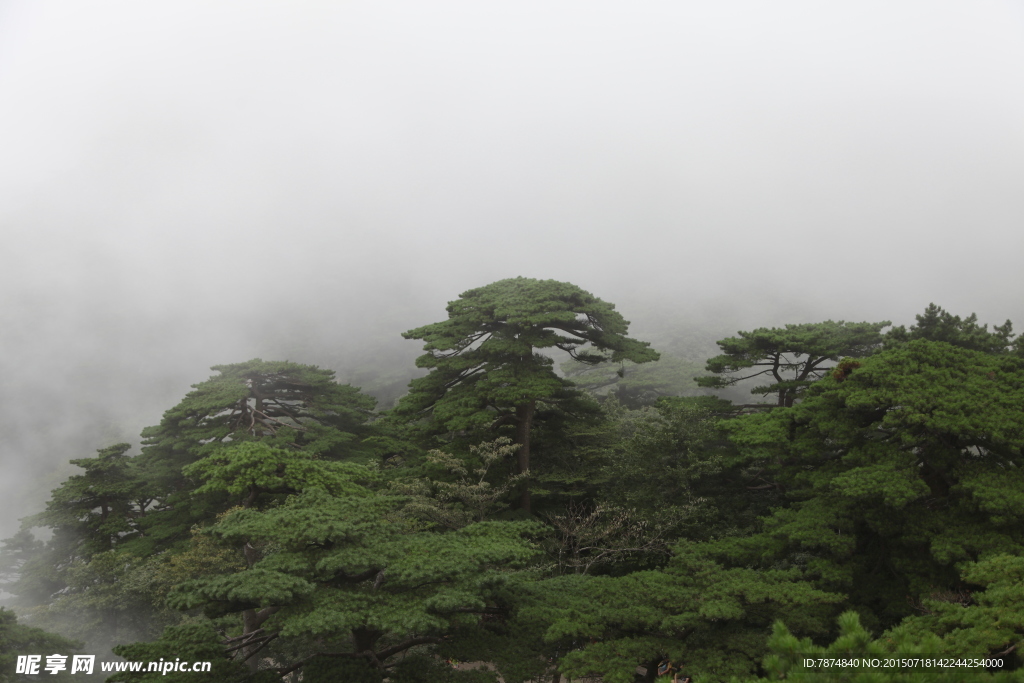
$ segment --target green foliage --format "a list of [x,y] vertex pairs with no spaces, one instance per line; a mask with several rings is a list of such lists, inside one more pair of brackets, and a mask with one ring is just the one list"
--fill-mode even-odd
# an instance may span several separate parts
[[[165,413],[160,425],[144,430],[142,455],[137,459],[140,475],[154,486],[152,509],[139,521],[146,538],[133,543],[130,549],[143,556],[185,541],[193,524],[208,522],[230,506],[229,496],[239,494],[235,489],[212,484],[197,492],[187,477],[203,475],[203,467],[212,467],[213,460],[196,470],[185,468],[202,459],[213,457],[225,469],[224,476],[233,476],[228,462],[235,456],[244,459],[266,457],[267,450],[246,450],[244,444],[260,444],[264,448],[305,452],[299,459],[317,457],[329,460],[367,461],[371,454],[361,443],[374,400],[353,387],[335,383],[333,371],[287,362],[272,362],[256,359],[243,363],[213,367],[219,374],[198,385],[176,406]],[[292,463],[292,481],[301,476],[304,466],[297,461]],[[264,493],[262,484],[248,480],[249,492]]]
[[[121,556],[122,562],[131,562],[129,571],[119,578],[118,584],[124,593],[147,597],[153,611],[166,611],[166,601],[171,591],[183,582],[200,577],[238,571],[246,566],[244,555],[238,549],[218,545],[213,538],[197,525],[192,530],[191,539],[186,547],[175,552],[165,552],[139,561],[130,556]],[[177,619],[170,618],[173,624]]]
[[444,471],[444,479],[406,478],[391,482],[391,490],[407,499],[403,510],[404,514],[420,519],[430,525],[448,529],[460,529],[471,523],[482,521],[505,506],[504,500],[512,489],[526,477],[522,474],[505,477],[495,483],[493,471],[504,461],[513,456],[518,449],[506,436],[471,447],[469,458],[463,459],[442,450],[432,450],[425,456],[428,463]]
[[[1001,326],[993,326],[993,332],[988,332],[988,325],[978,325],[976,313],[964,319],[953,315],[931,302],[923,314],[916,316],[917,323],[908,330],[903,326],[894,327],[885,336],[885,345],[890,346],[918,339],[943,342],[962,348],[993,354],[1008,354],[1013,346],[1010,341],[1013,339],[1012,324],[1009,319]],[[1017,349],[1018,355],[1023,348],[1018,342]]]
[[574,677],[599,675],[608,683],[630,683],[636,667],[668,655],[675,661],[687,661],[687,672],[703,680],[716,680],[753,671],[765,645],[764,629],[777,617],[795,621],[811,632],[822,632],[829,605],[842,597],[822,592],[799,580],[799,572],[792,570],[727,569],[701,556],[691,544],[680,544],[665,570],[634,572],[623,577],[567,575],[528,586],[532,603],[523,609],[527,617],[546,623],[545,640],[562,643],[570,651],[561,659],[560,671]]
[[602,404],[608,424],[605,447],[590,454],[588,480],[591,487],[545,516],[556,532],[547,550],[558,572],[624,572],[664,564],[672,538],[704,538],[722,523],[715,503],[701,493],[709,477],[721,473],[726,446],[716,426],[718,418],[697,399],[662,398],[655,408],[628,409],[613,396]]
[[632,411],[614,401],[606,403],[607,409],[616,421],[620,438],[604,471],[608,485],[607,498],[625,507],[652,511],[673,506],[691,505],[699,502],[693,492],[694,482],[721,470],[724,445],[717,429],[718,417],[698,402],[688,399],[662,398],[655,407]]
[[[13,683],[21,678],[15,674],[18,655],[43,655],[42,666],[46,664],[45,656],[55,653],[68,656],[80,652],[82,644],[45,631],[41,629],[18,624],[16,615],[11,611],[0,607],[0,683]],[[70,664],[67,670],[52,675],[44,671],[40,676],[45,676],[46,680],[61,681],[70,681],[75,678],[70,673]]]
[[[751,682],[784,680],[796,683],[965,683],[977,681],[996,683],[1024,682],[1024,670],[991,672],[981,667],[867,666],[838,667],[828,666],[805,666],[807,659],[849,660],[855,658],[861,661],[866,658],[892,662],[899,659],[911,661],[939,657],[948,652],[934,634],[924,633],[915,638],[905,633],[891,633],[880,639],[874,639],[862,625],[858,613],[849,610],[838,618],[839,636],[828,646],[814,645],[809,638],[797,639],[781,621],[776,623],[768,643],[772,653],[765,658],[763,668],[767,674],[765,678],[747,679]],[[953,653],[953,657],[985,657],[974,650],[963,650]]]
[[[0,558],[6,579],[0,585],[17,596],[16,603],[26,607],[38,606],[60,590],[66,598],[70,584],[69,572],[79,571],[89,564],[94,555],[103,553],[137,536],[139,511],[145,505],[148,494],[146,487],[137,477],[130,458],[126,454],[129,444],[119,444],[100,450],[97,457],[71,460],[73,464],[85,470],[85,474],[70,477],[54,491],[43,512],[23,519],[21,532],[3,542],[3,552]],[[48,543],[36,541],[30,529],[39,526],[51,527],[55,533]]]
[[47,552],[47,544],[37,540],[29,529],[23,528],[13,536],[0,542],[0,588],[16,595],[13,604],[20,606],[30,606],[44,601],[64,586],[60,576],[60,570],[52,552]]
[[219,374],[198,385],[176,406],[165,413],[160,425],[144,430],[144,462],[153,466],[161,462],[180,466],[216,451],[225,444],[243,441],[259,441],[271,446],[297,449],[334,458],[350,456],[349,451],[374,405],[374,400],[350,386],[336,384],[333,371],[287,362],[271,362],[256,359],[243,363],[213,367]]
[[148,612],[152,605],[150,596],[133,589],[130,579],[144,561],[139,558],[112,550],[97,554],[86,560],[77,560],[64,569],[63,576],[66,586],[44,607],[40,606],[30,612],[35,620],[44,627],[86,641],[90,649],[105,653],[112,645],[137,635],[149,637],[159,633],[161,616]]
[[55,489],[45,511],[26,520],[26,526],[43,526],[59,529],[64,533],[74,537],[80,545],[79,556],[87,558],[93,553],[111,549],[117,543],[138,533],[134,522],[139,506],[144,503],[147,494],[143,482],[139,480],[132,467],[127,452],[130,448],[129,444],[121,443],[98,451],[99,455],[95,458],[73,459],[71,463],[85,470],[85,474],[69,477],[59,488]]
[[417,359],[417,366],[431,370],[427,376],[411,381],[409,395],[400,401],[398,411],[413,416],[428,410],[448,429],[455,430],[491,424],[511,408],[538,400],[559,400],[571,385],[552,372],[553,359],[536,353],[536,349],[558,348],[583,363],[657,360],[658,356],[647,344],[627,337],[628,323],[611,305],[568,283],[519,277],[466,291],[447,306],[449,320],[404,332],[406,339],[424,339],[426,353]]
[[[554,360],[536,350],[554,348],[567,352],[573,359],[586,364],[629,361],[640,363],[656,360],[659,356],[648,344],[627,337],[628,323],[611,305],[569,283],[518,277],[464,292],[447,306],[448,320],[405,332],[404,337],[424,340],[426,353],[417,359],[417,366],[431,370],[427,375],[411,381],[409,394],[401,399],[394,413],[408,421],[431,417],[437,427],[449,432],[515,425],[519,447],[518,474],[525,474],[530,468],[530,439],[534,417],[543,421],[545,409],[571,413],[582,407],[580,392],[553,371]],[[520,508],[530,512],[530,487],[522,487]]]
[[[281,663],[316,656],[390,665],[409,649],[435,644],[456,627],[483,614],[510,571],[526,564],[537,551],[523,535],[537,532],[534,523],[476,522],[445,534],[425,530],[402,513],[402,498],[367,487],[378,478],[373,470],[357,464],[326,462],[252,444],[241,444],[239,460],[211,456],[193,467],[208,478],[206,486],[235,487],[257,481],[268,487],[298,463],[302,477],[292,485],[301,490],[276,506],[240,508],[226,515],[206,532],[229,546],[244,547],[249,566],[240,571],[206,576],[181,583],[171,594],[169,604],[185,610],[202,607],[210,617],[242,613],[248,625],[254,620],[276,640],[265,653]],[[324,661],[314,665],[327,671],[344,664]],[[283,463],[277,471],[267,467],[266,462]]]
[[763,532],[747,538],[720,541],[717,552],[735,562],[768,566],[778,563],[805,567],[822,588],[848,592],[852,603],[875,626],[888,627],[912,612],[912,604],[933,593],[960,590],[965,564],[999,553],[1024,553],[1021,519],[1024,501],[1020,462],[1024,438],[1024,362],[1016,358],[967,350],[946,343],[914,340],[867,358],[842,381],[826,377],[809,390],[803,402],[793,408],[744,417],[730,423],[733,440],[750,466],[757,466],[769,482],[786,492],[791,503],[765,520]]
[[[139,520],[151,494],[149,487],[139,479],[132,459],[127,455],[129,444],[118,444],[101,450],[97,457],[77,459],[70,461],[85,470],[85,474],[72,476],[54,491],[44,511],[22,520],[23,528],[15,537],[4,541],[3,560],[12,571],[4,587],[16,596],[15,601],[36,625],[86,642],[91,651],[103,652],[122,638],[150,634],[163,625],[152,625],[144,614],[152,605],[148,595],[128,589],[126,579],[140,566],[139,558],[121,558],[115,550],[139,536]],[[30,529],[39,526],[51,527],[55,532],[46,544],[35,540]]]
[[909,617],[885,635],[893,638],[910,639],[933,638],[933,652],[949,654],[978,653],[989,656],[997,656],[1018,668],[1023,662],[1019,653],[1024,646],[1024,557],[1006,554],[996,554],[976,562],[961,565],[963,587],[956,591],[936,591],[921,599],[917,608],[920,614]]
[[857,323],[835,322],[830,320],[823,323],[788,325],[783,328],[760,328],[718,341],[723,354],[708,360],[706,369],[714,374],[696,379],[699,387],[724,388],[749,379],[764,377],[769,383],[752,388],[750,393],[763,395],[778,394],[777,406],[792,406],[810,384],[826,375],[834,367],[824,365],[848,356],[859,357],[873,353],[882,343],[881,329],[891,324],[887,321],[876,323]]
[[[122,443],[73,462],[84,470],[56,489],[46,509],[2,545],[0,577],[30,624],[88,641],[88,652],[136,637],[149,640],[115,648],[128,660],[211,660],[214,673],[119,673],[113,680],[333,681],[415,683],[525,683],[562,675],[599,677],[606,683],[652,682],[658,661],[668,657],[696,680],[895,681],[1019,680],[1020,672],[817,670],[805,667],[800,654],[904,653],[997,655],[1021,668],[1024,631],[1024,364],[1008,323],[993,330],[930,305],[914,327],[880,334],[886,323],[824,323],[757,330],[718,342],[724,354],[708,362],[704,386],[730,387],[749,374],[768,378],[755,392],[778,394],[778,407],[755,413],[711,397],[667,397],[693,369],[680,363],[659,366],[647,344],[626,338],[627,324],[612,306],[570,284],[517,278],[469,291],[448,306],[449,320],[405,333],[426,342],[419,366],[429,369],[392,413],[368,425],[373,402],[316,367],[257,360],[221,367],[145,433],[143,454],[134,459]],[[70,651],[72,644],[15,622],[12,613],[0,611],[0,659],[26,643]],[[559,378],[545,349],[563,349],[574,361]],[[32,537],[33,524],[55,532],[45,543]],[[543,456],[529,464],[530,445]]]
[[255,503],[261,494],[293,493],[310,488],[321,488],[334,495],[351,494],[361,491],[352,479],[353,475],[367,480],[376,478],[376,473],[353,463],[325,461],[310,452],[270,447],[263,443],[245,442],[226,447],[182,469],[182,474],[206,482],[193,491],[198,494],[210,492],[225,492],[249,506]]
[[[163,604],[173,585],[202,573],[236,568],[243,554],[236,547],[233,558],[193,535],[194,526],[214,523],[218,516],[237,502],[268,504],[312,484],[339,494],[350,479],[348,465],[338,459],[361,460],[370,455],[360,444],[374,400],[351,387],[336,384],[330,371],[292,363],[255,361],[215,367],[220,374],[197,386],[183,401],[166,413],[160,425],[146,430],[142,456],[128,457],[128,443],[100,450],[98,457],[73,460],[86,473],[69,478],[53,495],[44,512],[24,520],[22,533],[4,542],[2,565],[6,587],[39,625],[85,640],[93,651],[103,652],[113,644],[134,637],[150,638],[182,618]],[[30,527],[47,526],[55,532],[45,545],[34,540]],[[197,487],[195,479],[206,479],[205,485]]]
[[207,672],[146,672],[136,673],[126,672],[113,674],[108,681],[123,683],[153,683],[159,682],[180,683],[208,683],[212,680],[225,683],[276,683],[281,679],[269,671],[259,674],[249,671],[226,657],[222,639],[210,623],[189,623],[167,628],[159,639],[152,642],[138,643],[116,647],[114,652],[129,661],[153,662],[162,660],[166,661],[211,662],[211,670]]
[[529,471],[529,489],[536,513],[541,515],[560,510],[571,501],[590,499],[597,495],[604,476],[600,468],[610,455],[610,449],[615,439],[614,426],[599,402],[581,391],[571,403],[553,404],[539,403],[531,425],[531,449],[540,456],[531,459]]

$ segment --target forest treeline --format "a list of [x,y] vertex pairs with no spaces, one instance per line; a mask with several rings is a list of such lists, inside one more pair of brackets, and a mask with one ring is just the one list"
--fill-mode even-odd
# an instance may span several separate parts
[[[404,333],[425,343],[417,365],[427,371],[390,410],[376,410],[374,399],[315,366],[258,359],[219,367],[142,435],[140,455],[124,442],[71,461],[83,471],[55,489],[46,507],[1,545],[0,578],[18,615],[0,610],[0,681],[14,679],[15,654],[114,653],[130,660],[211,660],[214,673],[117,674],[109,680],[401,683],[558,681],[560,676],[626,683],[689,675],[695,681],[1024,681],[1024,344],[1008,323],[991,328],[930,305],[911,327],[835,321],[757,329],[722,340],[697,384],[706,388],[751,387],[751,400],[738,404],[713,396],[665,396],[675,368],[645,342],[628,337],[628,323],[613,306],[568,283],[517,278],[466,291],[448,306],[448,319]],[[815,670],[803,658],[852,654],[986,657],[1004,661],[1002,669]],[[486,668],[462,670],[456,662],[487,662]],[[43,542],[32,531],[41,527],[53,533]]]

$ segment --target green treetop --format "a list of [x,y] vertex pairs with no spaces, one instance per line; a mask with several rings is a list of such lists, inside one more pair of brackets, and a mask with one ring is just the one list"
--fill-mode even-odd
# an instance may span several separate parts
[[144,430],[144,454],[158,452],[184,464],[212,452],[225,443],[257,440],[273,446],[298,448],[336,458],[342,455],[373,409],[375,400],[351,386],[336,383],[333,371],[285,361],[266,361],[255,359],[244,363],[213,366],[219,374],[198,385],[176,406],[165,413],[160,425]]
[[[186,550],[194,524],[207,525],[232,505],[260,496],[281,499],[295,490],[306,460],[321,458],[333,466],[363,456],[360,443],[374,400],[352,387],[336,384],[331,371],[287,362],[256,361],[213,368],[220,374],[196,386],[178,405],[166,412],[160,425],[146,429],[142,456],[128,457],[128,443],[102,449],[97,457],[71,460],[86,472],[71,477],[54,491],[45,511],[25,520],[23,533],[3,543],[0,567],[4,586],[17,596],[19,603],[36,608],[46,619],[75,625],[76,638],[108,633],[113,637],[140,624],[135,633],[147,632],[163,617],[146,612],[152,597],[134,587],[148,570],[163,570],[144,561],[166,550]],[[243,446],[302,455],[283,472],[276,465],[258,478],[244,478],[236,472],[232,484],[245,488],[237,497],[232,489],[210,487],[198,491],[193,478],[206,476],[201,467],[194,474],[184,468],[206,457],[227,461],[229,473],[247,466],[249,453]],[[30,527],[49,526],[54,534],[45,544],[32,539]],[[231,448],[235,459],[222,455]]]
[[94,458],[74,459],[69,462],[84,469],[86,473],[69,477],[59,488],[55,489],[45,511],[24,521],[24,527],[45,526],[54,529],[58,536],[63,535],[71,542],[80,547],[76,555],[84,557],[110,549],[123,538],[130,537],[137,531],[133,522],[150,502],[144,488],[134,475],[130,457],[126,454],[130,447],[126,442],[98,450],[98,456]]
[[[655,360],[660,356],[647,343],[627,337],[628,322],[608,303],[569,283],[518,277],[467,291],[447,306],[448,320],[408,331],[403,337],[424,340],[426,353],[418,358],[417,366],[430,369],[430,374],[410,382],[410,393],[399,402],[398,413],[412,417],[429,414],[446,429],[454,431],[483,426],[516,425],[519,473],[529,470],[531,425],[538,402],[555,403],[573,398],[572,384],[554,373],[554,361],[536,350],[558,348],[580,362],[593,364],[608,360],[616,362],[627,360],[639,363]],[[528,512],[530,507],[529,488],[524,486],[520,506]]]
[[[98,457],[75,459],[70,462],[85,470],[84,474],[71,476],[59,487],[55,489],[43,512],[24,518],[20,532],[0,545],[0,586],[15,596],[14,603],[35,613],[36,624],[79,638],[85,635],[67,622],[106,625],[105,634],[116,631],[114,613],[101,596],[107,588],[93,576],[84,577],[124,544],[138,537],[140,532],[138,521],[152,498],[147,485],[136,476],[131,457],[126,454],[130,445],[123,443],[99,450]],[[35,539],[31,530],[36,527],[49,527],[54,533],[44,542]],[[70,620],[64,606],[74,610],[75,618]]]
[[[895,327],[885,335],[886,346],[890,346],[916,339],[945,342],[958,347],[995,354],[1009,353],[1013,346],[1011,342],[1013,336],[1011,320],[1007,320],[1002,326],[993,326],[993,332],[988,332],[988,325],[977,325],[977,314],[973,314],[963,319],[953,315],[931,302],[922,315],[916,315],[917,324],[907,329],[903,326]],[[1018,354],[1024,352],[1024,348],[1018,339],[1017,348]]]
[[790,324],[782,328],[758,328],[717,342],[724,353],[708,360],[706,369],[715,374],[697,378],[698,385],[703,387],[724,388],[752,378],[765,377],[770,383],[754,387],[750,393],[764,395],[777,394],[777,406],[792,406],[809,384],[821,378],[835,367],[827,363],[834,363],[845,357],[859,357],[868,355],[880,347],[882,340],[881,330],[891,323],[887,321],[875,323],[851,323],[830,321],[808,324]]
[[[901,632],[890,632],[875,640],[863,625],[856,611],[847,611],[838,618],[838,637],[826,646],[816,645],[808,638],[799,639],[780,621],[775,624],[768,644],[773,653],[765,658],[763,668],[764,678],[744,679],[744,683],[763,683],[782,680],[800,683],[1019,683],[1024,679],[1024,671],[989,671],[980,666],[965,666],[965,660],[977,658],[968,654],[971,650],[947,650],[940,638],[930,633],[917,637]],[[921,659],[948,658],[960,663],[955,666],[940,667],[924,665]],[[886,666],[863,666],[866,659],[879,659]],[[907,664],[893,666],[897,662]]]
[[[794,408],[746,416],[731,423],[732,438],[746,461],[788,497],[790,504],[763,521],[763,532],[746,539],[722,541],[722,554],[741,566],[776,566],[780,563],[803,566],[820,588],[845,592],[862,616],[871,616],[871,627],[888,627],[914,611],[919,602],[935,594],[953,594],[962,589],[969,564],[1001,553],[1024,554],[1024,476],[1021,469],[1024,443],[1024,362],[1014,357],[981,353],[939,342],[915,340],[867,358],[844,374],[823,379]],[[1000,640],[991,647],[1002,649],[1014,643]]]
[[272,362],[255,359],[244,363],[214,366],[217,375],[198,385],[176,406],[165,413],[159,425],[145,429],[142,453],[138,459],[141,474],[156,490],[154,505],[142,521],[149,545],[138,550],[144,554],[154,551],[154,543],[187,539],[193,523],[211,520],[225,508],[220,494],[197,496],[182,469],[199,459],[241,442],[258,442],[274,448],[297,450],[329,460],[348,460],[366,458],[360,441],[375,400],[351,386],[336,383],[333,371],[289,362]]

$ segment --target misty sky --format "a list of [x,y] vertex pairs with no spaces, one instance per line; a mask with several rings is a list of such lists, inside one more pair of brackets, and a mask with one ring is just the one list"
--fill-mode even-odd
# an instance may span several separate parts
[[217,363],[239,362],[257,355],[316,363],[348,373],[381,352],[414,356],[419,346],[399,338],[403,330],[444,318],[444,304],[466,289],[516,275],[570,281],[617,305],[638,332],[697,319],[742,327],[843,318],[910,322],[931,300],[960,315],[976,311],[983,322],[1024,321],[1024,1],[716,2],[61,2],[0,0],[0,466],[0,533],[7,536],[73,468],[59,464],[117,440],[132,441]]

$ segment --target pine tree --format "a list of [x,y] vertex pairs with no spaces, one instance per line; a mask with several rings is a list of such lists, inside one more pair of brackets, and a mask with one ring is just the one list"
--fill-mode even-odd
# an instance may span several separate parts
[[182,471],[190,464],[229,445],[254,441],[273,447],[301,451],[331,460],[368,460],[371,452],[360,441],[368,432],[366,424],[376,401],[356,388],[335,383],[333,371],[294,363],[255,359],[244,363],[212,367],[218,374],[195,387],[179,404],[165,413],[160,424],[143,430],[143,452],[137,459],[140,474],[155,491],[152,508],[140,522],[146,535],[136,545],[138,554],[149,554],[170,544],[188,540],[192,525],[213,519],[227,507],[222,494],[196,496],[193,484]]
[[[958,347],[989,353],[998,354],[1009,353],[1013,345],[1012,321],[1008,320],[1001,326],[993,326],[993,332],[988,332],[988,325],[978,325],[976,313],[962,319],[951,314],[932,302],[922,314],[916,316],[916,324],[907,329],[903,326],[895,327],[885,335],[885,344],[890,346],[916,339],[945,342]],[[1024,349],[1018,342],[1017,351]]]
[[857,323],[830,321],[811,324],[790,324],[782,328],[759,328],[749,332],[738,332],[739,336],[723,339],[717,342],[724,353],[708,360],[706,370],[715,374],[696,378],[699,386],[713,388],[725,388],[746,380],[761,377],[767,379],[769,383],[752,388],[750,393],[764,395],[777,394],[777,406],[791,407],[808,386],[830,372],[841,358],[866,356],[881,346],[881,329],[889,325],[888,321],[876,323]]
[[138,534],[135,522],[150,502],[147,486],[136,475],[131,458],[127,454],[131,444],[121,443],[99,450],[96,458],[74,459],[70,463],[86,470],[84,474],[69,477],[59,488],[55,489],[45,511],[25,520],[25,526],[49,526],[58,534],[80,546],[74,555],[87,558],[96,553],[112,549],[115,545]]
[[[172,592],[169,603],[185,611],[202,607],[209,617],[235,616],[241,620],[239,633],[228,638],[229,649],[255,671],[261,658],[271,657],[280,676],[309,666],[309,671],[328,670],[340,681],[341,669],[356,668],[348,675],[381,675],[404,657],[420,656],[492,610],[494,597],[502,591],[512,569],[524,566],[537,552],[526,536],[538,530],[531,522],[475,522],[449,533],[432,532],[402,512],[403,499],[380,489],[381,477],[375,469],[357,463],[324,461],[302,451],[277,448],[257,443],[242,443],[210,455],[187,468],[187,474],[205,482],[200,490],[220,490],[242,504],[204,532],[242,553],[247,561],[243,569],[185,581]],[[277,504],[265,505],[267,498],[283,491],[295,492]]]
[[[418,358],[417,366],[431,370],[428,375],[410,382],[410,393],[399,402],[397,413],[411,419],[429,415],[447,430],[455,431],[483,427],[515,425],[519,474],[530,469],[532,423],[539,404],[564,405],[578,396],[571,383],[553,372],[554,361],[537,350],[557,348],[581,363],[630,360],[638,363],[656,360],[660,356],[645,343],[627,337],[628,323],[610,304],[569,283],[518,277],[467,291],[447,306],[449,320],[407,331],[403,337],[424,340],[426,353]],[[523,486],[519,507],[530,512],[530,486]]]
[[914,605],[934,594],[954,594],[964,588],[966,564],[1000,553],[1024,553],[1024,478],[1021,474],[1024,441],[1024,363],[1021,359],[969,350],[941,342],[913,340],[864,359],[837,376],[825,378],[809,389],[803,401],[793,408],[746,416],[731,423],[732,436],[747,464],[785,495],[789,502],[764,521],[762,533],[720,541],[718,556],[742,566],[774,566],[780,562],[802,566],[821,588],[845,592],[872,628],[888,628],[914,612]]
[[[50,680],[60,682],[72,681],[79,677],[70,673],[71,655],[79,652],[82,644],[42,630],[17,623],[17,618],[13,611],[0,607],[0,683],[14,683],[21,680],[29,680],[15,673],[18,655],[34,655],[41,656],[38,676],[32,676],[32,680]],[[55,653],[65,656],[65,671],[46,672],[45,667],[47,663],[46,657]]]

